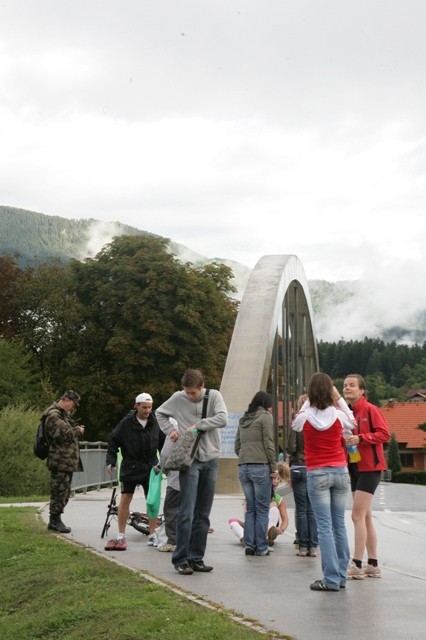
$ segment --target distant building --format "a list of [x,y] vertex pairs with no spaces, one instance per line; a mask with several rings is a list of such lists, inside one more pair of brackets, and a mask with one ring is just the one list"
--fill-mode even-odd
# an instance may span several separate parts
[[426,402],[426,389],[411,389],[406,393],[407,401],[410,402]]
[[[405,471],[426,470],[426,401],[415,401],[410,399],[408,402],[395,402],[391,401],[379,408],[385,418],[389,426],[390,434],[394,433],[397,441],[403,469]],[[417,390],[418,394],[422,390]]]

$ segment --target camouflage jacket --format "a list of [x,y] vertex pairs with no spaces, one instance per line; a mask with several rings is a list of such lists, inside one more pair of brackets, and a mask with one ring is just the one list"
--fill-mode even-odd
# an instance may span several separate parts
[[53,404],[43,413],[46,435],[50,445],[47,461],[47,466],[50,471],[69,472],[81,471],[83,469],[80,458],[78,438],[79,434],[79,430],[70,416],[66,411],[60,408],[57,404]]

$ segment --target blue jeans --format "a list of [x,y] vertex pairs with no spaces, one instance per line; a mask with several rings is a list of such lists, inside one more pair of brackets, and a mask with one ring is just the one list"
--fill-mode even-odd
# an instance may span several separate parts
[[350,485],[349,475],[346,467],[324,467],[308,471],[307,476],[308,493],[316,519],[321,556],[321,561],[323,573],[323,582],[331,588],[338,589],[342,585],[346,584],[349,559],[349,548],[345,523],[345,508]]
[[188,471],[181,471],[179,476],[180,482],[179,500],[176,527],[176,548],[172,556],[172,563],[177,566],[191,562],[203,560],[207,543],[208,530],[210,525],[209,519],[214,497],[217,472],[217,459],[205,462],[195,460]]
[[306,467],[299,467],[295,468],[291,467],[291,482],[295,505],[295,521],[299,548],[304,551],[313,550],[318,547],[318,542],[317,527],[315,518],[309,498],[307,488],[307,476]]
[[267,538],[269,507],[271,500],[271,495],[272,483],[269,464],[242,464],[238,466],[240,482],[245,496],[246,510],[244,525],[244,543],[246,548],[251,548],[259,555],[265,555],[268,549],[268,542]]

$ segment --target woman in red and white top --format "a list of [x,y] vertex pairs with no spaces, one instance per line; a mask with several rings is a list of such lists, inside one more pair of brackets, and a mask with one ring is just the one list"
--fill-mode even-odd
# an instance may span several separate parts
[[311,377],[308,387],[308,398],[297,415],[292,426],[295,431],[303,431],[308,493],[317,524],[323,578],[311,584],[310,589],[317,591],[338,591],[346,586],[347,570],[349,559],[349,548],[345,523],[345,510],[350,484],[346,460],[345,440],[350,434],[355,425],[351,412],[335,387],[330,377],[323,373],[316,373]]

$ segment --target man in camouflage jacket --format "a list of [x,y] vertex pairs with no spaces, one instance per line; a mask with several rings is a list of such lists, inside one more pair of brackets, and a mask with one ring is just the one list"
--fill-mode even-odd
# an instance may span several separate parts
[[47,460],[47,466],[50,472],[51,482],[50,507],[50,516],[48,529],[61,533],[68,533],[72,530],[62,522],[61,517],[70,496],[73,472],[82,470],[79,448],[78,437],[84,433],[84,426],[78,425],[71,419],[70,414],[79,404],[80,396],[72,390],[67,390],[59,400],[47,408],[43,414],[45,432],[49,443],[49,452]]

